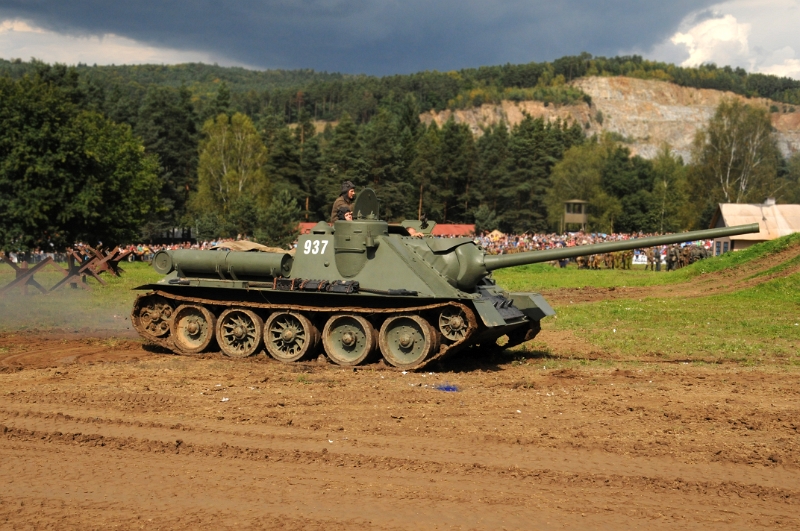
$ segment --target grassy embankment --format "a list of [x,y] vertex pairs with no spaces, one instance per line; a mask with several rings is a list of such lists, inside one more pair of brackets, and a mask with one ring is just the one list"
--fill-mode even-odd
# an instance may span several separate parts
[[[800,365],[800,273],[785,274],[786,270],[800,265],[800,233],[755,246],[747,250],[705,260],[669,274],[648,272],[641,269],[631,271],[559,269],[544,265],[527,266],[501,271],[496,274],[497,282],[512,291],[533,291],[585,287],[653,286],[652,296],[639,299],[619,299],[583,304],[556,307],[558,315],[542,322],[544,330],[567,331],[591,344],[596,351],[592,356],[628,361],[679,360],[707,363],[732,362],[747,365]],[[793,258],[747,276],[743,280],[785,273],[762,283],[726,294],[686,298],[660,296],[658,287],[690,282],[705,274],[744,267],[747,263],[790,248],[798,251]],[[550,351],[545,343],[535,340],[525,348],[545,357],[559,354]]]

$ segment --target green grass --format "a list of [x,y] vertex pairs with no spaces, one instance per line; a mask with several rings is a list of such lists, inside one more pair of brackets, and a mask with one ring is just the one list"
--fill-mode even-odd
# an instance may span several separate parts
[[685,280],[685,277],[677,278],[676,272],[672,273],[645,271],[643,266],[636,266],[631,270],[580,270],[573,264],[564,269],[544,264],[535,264],[494,271],[493,275],[498,284],[510,291],[534,291],[563,288],[579,288],[588,286],[601,287],[642,286],[661,285]]
[[[25,297],[17,287],[0,297],[0,331],[68,329],[99,329],[126,330],[130,325],[128,320],[133,301],[138,293],[131,290],[140,285],[155,281],[161,278],[147,263],[135,262],[121,265],[125,271],[121,277],[113,277],[105,273],[100,276],[108,285],[102,286],[91,277],[87,281],[92,290],[88,292],[81,289],[72,289],[68,286],[46,295],[39,294],[37,290],[30,287]],[[34,278],[47,289],[64,276],[49,269]],[[14,279],[13,269],[0,263],[0,287]]]
[[619,300],[568,306],[561,309],[551,325],[555,330],[569,330],[604,352],[628,359],[653,359],[713,362],[730,361],[748,364],[777,363],[800,364],[800,306],[797,295],[800,291],[800,275],[796,274],[789,277],[768,282],[759,286],[736,293],[685,300],[678,298],[669,299]]
[[[620,299],[559,307],[557,317],[544,320],[545,329],[568,331],[590,343],[594,349],[611,357],[628,361],[646,360],[685,361],[708,363],[733,362],[745,365],[775,364],[800,366],[800,273],[794,273],[734,293],[689,299],[673,298]],[[654,285],[686,281],[701,274],[744,266],[747,262],[800,244],[800,235],[794,235],[754,246],[747,250],[706,260],[670,274],[658,274],[642,271],[600,271],[545,269],[541,278],[523,280],[522,271],[511,271],[509,277],[516,285],[512,287],[506,279],[500,280],[500,284],[511,289],[551,288],[587,286]],[[749,278],[784,271],[800,262],[800,257],[795,257]],[[642,281],[642,275],[650,276]]]

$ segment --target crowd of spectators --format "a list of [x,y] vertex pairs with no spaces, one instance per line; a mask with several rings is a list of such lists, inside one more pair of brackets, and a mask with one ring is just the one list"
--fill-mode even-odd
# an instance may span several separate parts
[[[507,235],[494,231],[492,232],[484,232],[475,237],[475,241],[491,254],[508,254],[520,252],[551,249],[629,240],[654,236],[659,234],[647,233],[590,233],[578,232],[559,234],[554,233],[546,234]],[[708,250],[711,246],[711,240],[701,242]],[[660,246],[662,256],[666,256],[667,246]],[[644,254],[644,249],[635,249],[635,255]]]

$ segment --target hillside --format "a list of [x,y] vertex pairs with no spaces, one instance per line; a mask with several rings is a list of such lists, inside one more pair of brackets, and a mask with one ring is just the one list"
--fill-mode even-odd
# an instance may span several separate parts
[[520,122],[525,113],[550,120],[567,119],[583,124],[588,135],[607,132],[618,135],[634,152],[645,158],[652,158],[663,143],[667,142],[688,162],[693,137],[697,130],[705,125],[723,98],[738,98],[751,105],[761,105],[772,109],[772,120],[779,146],[785,157],[800,150],[800,111],[795,106],[762,98],[748,98],[725,91],[684,87],[665,82],[624,77],[587,77],[575,80],[571,84],[591,97],[591,104],[584,102],[561,106],[532,101],[515,102],[506,100],[499,104],[485,104],[475,108],[426,112],[419,117],[427,124],[434,121],[441,126],[452,116],[456,122],[468,124],[475,135],[481,134],[481,128],[504,120],[512,126]]

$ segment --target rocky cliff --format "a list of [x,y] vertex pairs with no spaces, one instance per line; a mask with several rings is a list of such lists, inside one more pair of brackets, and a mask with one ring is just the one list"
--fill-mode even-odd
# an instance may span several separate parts
[[483,127],[503,120],[511,126],[520,122],[526,113],[534,117],[542,117],[547,120],[566,119],[576,121],[584,126],[587,135],[606,132],[615,133],[627,143],[632,152],[651,159],[665,142],[688,162],[690,158],[691,143],[697,130],[703,127],[713,115],[720,101],[725,98],[739,98],[751,105],[758,105],[780,111],[771,113],[779,147],[785,157],[800,150],[800,111],[789,105],[764,99],[747,99],[729,92],[681,87],[667,82],[620,77],[591,77],[576,80],[573,84],[592,97],[592,105],[584,103],[566,106],[545,106],[542,102],[527,101],[518,103],[507,101],[464,110],[423,113],[420,118],[428,124],[434,121],[440,126],[452,116],[457,123],[467,123],[476,135],[480,135]]

